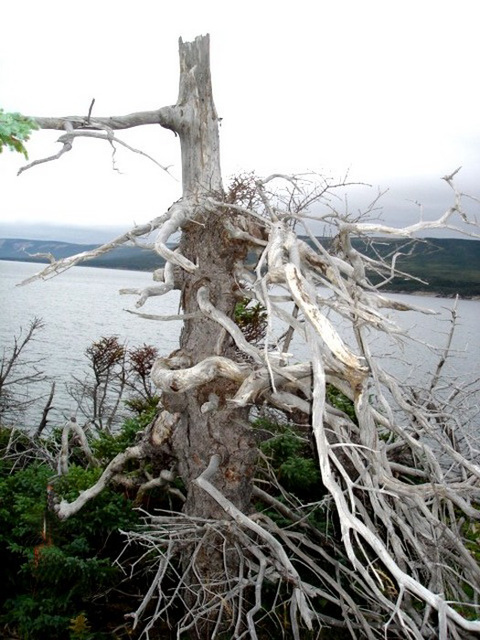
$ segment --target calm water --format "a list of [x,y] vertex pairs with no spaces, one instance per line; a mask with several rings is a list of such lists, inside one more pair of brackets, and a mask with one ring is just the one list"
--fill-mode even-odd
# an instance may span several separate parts
[[[177,347],[181,323],[177,321],[165,323],[148,321],[126,312],[125,309],[135,310],[136,296],[119,295],[120,288],[142,288],[151,284],[151,275],[147,273],[80,267],[75,267],[63,274],[47,281],[37,281],[25,286],[16,286],[23,280],[39,270],[39,266],[29,263],[0,261],[0,288],[2,304],[0,324],[0,346],[1,350],[12,343],[12,337],[18,333],[20,327],[26,328],[34,317],[41,317],[45,324],[36,341],[29,346],[28,356],[41,360],[40,368],[57,380],[55,406],[59,409],[50,416],[63,422],[63,415],[71,415],[75,408],[74,403],[65,391],[65,383],[70,382],[72,375],[82,379],[88,368],[84,354],[87,347],[102,337],[115,335],[132,347],[147,344],[155,346],[163,353],[168,353]],[[178,291],[166,296],[150,299],[148,307],[138,310],[153,314],[177,314],[179,297]],[[31,396],[37,392],[36,388],[30,391]]]
[[[157,347],[160,353],[168,354],[177,347],[181,324],[177,321],[165,323],[146,320],[126,312],[125,309],[135,310],[136,296],[119,295],[120,288],[142,288],[151,284],[151,275],[147,273],[80,267],[73,268],[62,275],[44,282],[37,282],[21,287],[15,285],[39,270],[39,264],[0,261],[0,288],[2,304],[0,324],[0,350],[8,347],[21,327],[27,327],[31,319],[38,316],[44,320],[45,327],[29,350],[31,356],[41,360],[41,368],[64,384],[57,384],[57,420],[61,421],[74,409],[73,402],[61,388],[75,375],[81,378],[86,370],[85,349],[101,337],[115,335],[130,346],[138,346],[145,343]],[[480,301],[459,301],[458,308],[459,322],[454,341],[455,355],[447,362],[446,373],[470,380],[480,377]],[[391,297],[437,311],[439,315],[431,316],[408,312],[404,313],[392,312],[398,323],[407,329],[409,336],[438,348],[445,344],[445,334],[448,330],[452,300],[404,295],[392,295]],[[420,382],[435,365],[435,351],[422,348],[418,343],[408,343],[401,349],[402,362],[394,355],[397,351],[391,340],[375,337],[373,348],[378,355],[385,358],[388,365],[400,379],[412,374]],[[151,314],[174,314],[178,312],[179,292],[173,292],[165,296],[150,299],[141,311]],[[295,357],[302,358],[307,347],[297,344],[293,350]]]

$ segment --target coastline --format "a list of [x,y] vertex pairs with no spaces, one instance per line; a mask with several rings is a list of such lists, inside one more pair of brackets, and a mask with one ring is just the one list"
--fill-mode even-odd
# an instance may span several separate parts
[[[412,290],[394,287],[378,288],[379,292],[391,294],[410,295],[420,297],[426,297],[443,298],[453,300],[458,297],[461,300],[465,300],[480,301],[480,287],[478,287],[479,291],[471,294],[460,293],[453,291],[447,291],[436,289],[433,284],[431,289],[427,288],[423,289],[412,289]],[[81,267],[104,269],[109,269],[117,271],[131,271],[139,273],[152,273],[152,267],[144,265],[140,266],[123,262],[105,263],[98,263],[94,260],[90,260],[76,265],[76,267]],[[7,257],[0,257],[0,261],[44,265],[49,264],[48,260],[30,259],[23,259]]]

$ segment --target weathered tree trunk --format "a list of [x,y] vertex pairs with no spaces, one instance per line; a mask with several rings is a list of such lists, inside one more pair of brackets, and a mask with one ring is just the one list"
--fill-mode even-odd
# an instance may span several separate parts
[[[180,253],[198,267],[193,273],[178,270],[177,277],[181,279],[181,303],[185,314],[199,312],[197,296],[201,288],[216,308],[230,318],[234,315],[237,287],[234,275],[235,261],[246,256],[246,246],[228,236],[222,221],[222,212],[212,208],[208,210],[204,207],[205,198],[214,193],[218,201],[223,193],[220,169],[218,120],[213,101],[209,63],[209,39],[207,35],[189,43],[180,42],[180,90],[177,104],[172,110],[171,128],[178,133],[181,142],[183,177],[183,198],[191,209],[189,219],[182,227]],[[164,403],[167,410],[181,415],[172,437],[172,445],[187,492],[187,499],[184,510],[187,515],[209,519],[225,519],[226,514],[216,502],[193,482],[207,467],[212,455],[219,453],[221,464],[212,481],[225,496],[243,512],[249,511],[256,454],[246,420],[248,410],[227,405],[239,386],[221,377],[183,394],[165,394]],[[184,367],[194,365],[211,356],[219,356],[232,353],[232,339],[214,320],[203,316],[186,321],[181,334],[180,351],[175,354]],[[197,559],[196,569],[204,575],[198,576],[206,585],[225,572],[222,539],[213,534]],[[215,410],[205,410],[208,401],[213,401]],[[207,625],[202,633],[208,638],[209,633]]]
[[[183,272],[177,274],[181,280],[183,313],[194,313],[199,311],[197,296],[199,289],[206,288],[209,297],[214,306],[229,317],[233,317],[236,302],[234,268],[236,259],[245,257],[246,249],[242,244],[232,240],[226,233],[218,210],[207,210],[202,204],[208,195],[214,193],[218,199],[223,192],[220,168],[218,120],[213,100],[209,64],[209,36],[203,36],[190,43],[180,42],[180,88],[178,102],[171,110],[171,118],[168,124],[180,137],[182,152],[183,182],[183,197],[190,209],[189,220],[183,225],[180,253],[198,267],[193,273]],[[242,510],[249,504],[253,469],[250,438],[244,420],[245,410],[228,407],[227,400],[235,393],[229,382],[219,379],[183,394],[164,399],[168,407],[182,415],[173,437],[175,453],[178,457],[180,472],[188,491],[186,510],[188,514],[204,517],[223,517],[224,513],[206,496],[191,483],[207,466],[212,454],[220,454],[222,462],[217,480],[219,488]],[[175,355],[181,357],[183,366],[192,366],[210,356],[223,355],[230,348],[231,340],[219,330],[218,323],[203,316],[186,321],[181,335],[180,352]],[[215,411],[201,411],[213,394],[219,406]]]
[[210,70],[209,35],[201,37],[197,37],[194,42],[185,43],[180,39],[179,47],[180,59],[180,79],[179,96],[175,110],[179,118],[179,125],[176,129],[180,138],[182,154],[183,197],[204,195],[208,192],[222,192],[218,122],[218,117],[214,106]]

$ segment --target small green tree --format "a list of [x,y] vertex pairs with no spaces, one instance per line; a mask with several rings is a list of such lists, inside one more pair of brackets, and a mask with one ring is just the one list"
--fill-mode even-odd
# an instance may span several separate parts
[[[137,526],[141,516],[134,509],[134,497],[129,496],[128,487],[117,483],[91,503],[81,517],[61,521],[52,515],[51,508],[56,499],[74,499],[97,479],[101,472],[100,468],[91,468],[89,462],[77,447],[74,462],[63,476],[57,477],[50,463],[36,454],[29,437],[23,435],[15,436],[10,428],[0,426],[0,565],[3,569],[0,587],[0,628],[23,639],[48,638],[52,640],[90,640],[108,637],[111,629],[124,626],[123,615],[132,609],[128,599],[116,590],[123,577],[116,560],[125,545],[119,531]],[[104,437],[101,450],[105,466],[116,450],[133,442],[135,429],[142,428],[144,417],[131,422],[115,436]],[[58,445],[58,434],[54,433],[42,441],[46,449],[55,449]],[[139,572],[135,579],[136,588],[143,575]],[[138,560],[131,547],[129,559]]]

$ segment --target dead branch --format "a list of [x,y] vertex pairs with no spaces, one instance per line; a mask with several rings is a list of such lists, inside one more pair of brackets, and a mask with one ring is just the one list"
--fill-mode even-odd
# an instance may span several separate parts
[[21,286],[26,285],[39,279],[47,279],[58,275],[70,268],[90,259],[97,257],[109,252],[113,249],[128,243],[134,238],[146,235],[159,228],[171,216],[167,213],[154,219],[147,223],[142,225],[136,225],[130,230],[110,241],[94,249],[77,254],[60,260],[56,260],[39,272],[20,283]]
[[39,438],[42,433],[46,427],[48,423],[48,415],[52,408],[53,398],[54,398],[56,382],[54,381],[51,386],[50,392],[47,401],[44,406],[41,418],[37,428],[35,432],[35,438]]
[[45,163],[57,160],[63,155],[68,152],[72,150],[72,141],[71,134],[73,131],[73,127],[70,121],[66,120],[61,124],[63,124],[62,128],[64,128],[67,132],[66,136],[62,136],[62,140],[63,145],[60,151],[56,154],[49,156],[45,158],[36,160],[20,168],[17,173],[17,176],[21,175],[21,173],[35,166]]
[[146,314],[127,309],[126,310],[127,312],[149,320],[164,321],[181,321],[199,318],[202,315],[199,313],[184,314],[166,315]]
[[99,495],[116,474],[123,469],[127,461],[134,459],[141,459],[144,455],[144,450],[139,446],[127,448],[124,452],[119,454],[108,464],[97,483],[88,489],[81,492],[77,498],[71,504],[63,499],[56,507],[56,513],[60,519],[65,519],[76,513],[89,501]]
[[158,358],[154,363],[151,374],[151,378],[156,387],[164,391],[171,392],[181,393],[200,385],[221,377],[235,381],[240,382],[248,375],[250,367],[246,365],[240,365],[227,358],[219,356],[212,356],[193,366],[187,367],[169,369],[172,364],[172,359]]
[[[120,474],[128,461],[134,459],[140,460],[148,456],[151,447],[160,447],[170,437],[172,429],[179,419],[179,415],[163,411],[145,435],[139,444],[128,448],[123,452],[116,455],[105,468],[97,482],[87,490],[80,492],[79,496],[70,503],[62,499],[55,509],[59,519],[66,519],[77,512],[89,501],[101,493],[108,484],[114,480],[116,476]],[[64,436],[62,433],[62,453],[59,465],[59,475],[67,472],[68,440],[68,431],[64,430]],[[75,422],[71,420],[68,428],[75,428]],[[165,474],[162,479],[165,480]]]

